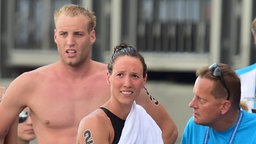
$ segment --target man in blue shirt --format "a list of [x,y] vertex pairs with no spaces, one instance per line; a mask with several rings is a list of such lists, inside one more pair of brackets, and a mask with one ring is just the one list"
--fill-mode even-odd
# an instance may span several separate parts
[[[236,70],[236,72],[239,76],[241,80],[241,100],[246,102],[248,106],[250,112],[252,110],[250,109],[256,108],[255,102],[256,103],[255,99],[256,93],[256,64],[253,64],[248,66],[247,67]],[[253,36],[254,42],[256,45],[256,17],[252,22],[251,27],[252,34]]]
[[235,144],[239,144],[243,143],[250,144],[256,143],[256,115],[240,109],[240,101],[241,87],[240,80],[236,73],[228,65],[219,63],[220,64],[214,64],[209,67],[203,67],[198,69],[196,73],[197,77],[193,90],[194,96],[189,105],[193,110],[193,115],[190,119],[185,127],[181,143],[184,144],[225,144],[230,143]]

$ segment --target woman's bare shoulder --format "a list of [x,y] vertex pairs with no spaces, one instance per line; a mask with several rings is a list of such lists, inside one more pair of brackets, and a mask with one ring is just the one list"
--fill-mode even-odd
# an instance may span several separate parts
[[92,126],[90,125],[95,124],[95,126],[98,126],[99,124],[103,124],[105,125],[107,119],[108,121],[108,118],[104,112],[100,109],[98,109],[94,111],[88,115],[84,117],[81,121],[82,124],[85,125]]
[[111,122],[110,121],[103,111],[99,109],[97,109],[97,110],[84,117],[80,122],[80,124],[78,130],[78,141],[82,142],[86,139],[87,140],[93,141],[95,143],[111,143],[113,140],[114,132],[111,126]]

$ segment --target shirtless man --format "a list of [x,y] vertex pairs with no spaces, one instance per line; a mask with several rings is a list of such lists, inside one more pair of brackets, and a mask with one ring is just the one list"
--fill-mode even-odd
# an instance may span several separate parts
[[[0,104],[0,138],[3,139],[8,132],[9,127],[23,109],[27,106],[31,109],[31,118],[33,122],[34,129],[39,144],[71,144],[75,143],[79,122],[84,116],[97,109],[110,98],[110,88],[106,81],[107,65],[91,60],[90,53],[90,49],[96,39],[96,33],[94,29],[96,25],[96,19],[92,12],[76,5],[66,5],[56,12],[54,16],[55,27],[54,38],[60,58],[57,62],[44,66],[32,71],[24,73],[15,79],[9,86]],[[178,134],[176,126],[171,118],[161,104],[157,103],[149,98],[145,90],[142,90],[140,98],[136,99],[137,103],[144,107],[157,123],[161,129],[163,138],[166,143],[175,143]]]

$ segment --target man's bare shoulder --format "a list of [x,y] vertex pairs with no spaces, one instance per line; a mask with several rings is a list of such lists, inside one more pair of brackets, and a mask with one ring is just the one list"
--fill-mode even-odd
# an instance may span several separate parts
[[13,80],[8,87],[8,89],[13,89],[20,90],[20,92],[29,91],[31,92],[37,85],[41,85],[40,84],[44,78],[45,75],[49,75],[50,67],[48,66],[42,66],[44,67],[37,68],[37,69],[25,72],[20,75]]
[[92,65],[94,66],[94,70],[95,68],[99,70],[103,70],[106,71],[107,69],[107,64],[95,61],[92,60]]
[[25,72],[20,75],[16,78],[15,77],[14,81],[22,81],[22,83],[30,82],[36,80],[38,81],[39,80],[43,78],[43,76],[48,75],[51,73],[52,65],[45,65],[47,66],[43,66],[33,70]]
[[40,71],[42,71],[43,70],[38,70],[42,68],[39,68],[34,70],[26,72],[23,73],[13,80],[7,88],[4,96],[5,98],[5,102],[8,102],[5,104],[7,104],[11,107],[13,107],[12,103],[15,99],[19,99],[20,100],[14,103],[16,103],[15,106],[18,106],[23,107],[28,104],[28,102],[32,99],[30,98],[34,96],[38,94],[36,93],[40,93],[42,92],[37,92],[38,88],[39,87],[43,84],[42,83],[43,78],[40,73],[45,73]]
[[107,65],[106,64],[95,61],[92,61],[92,66],[93,64],[92,70],[95,75],[102,76],[105,78],[107,73]]
[[50,65],[45,65],[47,66],[43,66],[30,71],[27,71],[18,76],[17,78],[28,78],[30,77],[31,79],[35,78],[39,78],[37,77],[41,75],[39,74],[45,74],[49,72],[51,68],[49,68],[53,66]]

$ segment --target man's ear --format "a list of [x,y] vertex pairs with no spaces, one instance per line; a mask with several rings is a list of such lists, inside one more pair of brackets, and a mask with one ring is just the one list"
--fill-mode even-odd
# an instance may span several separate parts
[[95,43],[96,39],[96,32],[97,31],[93,30],[89,32],[90,35],[90,39],[91,45]]
[[54,29],[54,40],[56,44],[57,31],[57,29]]
[[231,107],[231,102],[228,100],[226,100],[222,102],[221,109],[221,114],[226,114],[229,110]]
[[110,77],[111,75],[108,71],[107,74],[107,78],[106,76],[107,80],[107,83],[110,84]]

